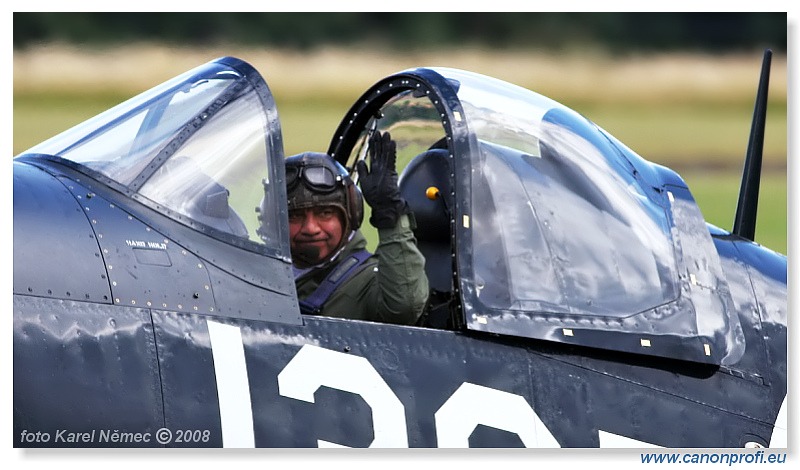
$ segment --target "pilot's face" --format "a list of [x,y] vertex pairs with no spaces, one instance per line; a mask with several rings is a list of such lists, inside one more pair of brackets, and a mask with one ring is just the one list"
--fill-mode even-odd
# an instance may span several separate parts
[[330,256],[339,245],[343,235],[343,215],[340,209],[334,206],[321,206],[310,208],[293,210],[289,211],[290,244],[293,257],[299,256],[313,264],[320,262]]

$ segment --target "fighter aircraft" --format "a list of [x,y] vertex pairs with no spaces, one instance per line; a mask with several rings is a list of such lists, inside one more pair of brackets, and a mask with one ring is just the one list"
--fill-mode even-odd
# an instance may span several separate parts
[[226,56],[193,69],[24,152],[13,160],[13,409],[14,447],[699,447],[706,448],[787,447],[787,258],[753,242],[770,54],[765,57],[737,217],[731,232],[706,223],[686,183],[676,172],[645,159],[580,114],[544,96],[488,76],[449,68],[415,68],[384,77],[357,99],[334,132],[328,152],[349,169],[365,156],[371,132],[388,130],[397,142],[401,192],[414,212],[432,294],[422,321],[413,327],[300,314],[289,250],[283,144],[278,110],[267,83],[251,64]]

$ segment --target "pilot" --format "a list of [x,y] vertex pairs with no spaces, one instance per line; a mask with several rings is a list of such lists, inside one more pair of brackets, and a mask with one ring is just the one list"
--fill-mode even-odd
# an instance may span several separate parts
[[[353,182],[346,169],[331,157],[323,153],[307,152],[289,157],[285,160],[291,249],[297,290],[302,313],[408,325],[415,324],[423,311],[429,291],[424,268],[425,259],[418,249],[412,232],[414,219],[406,203],[399,195],[396,165],[396,145],[389,133],[374,132],[369,141],[370,169],[363,160],[357,163],[361,192]],[[366,250],[366,239],[359,230],[363,217],[363,197],[373,210],[369,222],[378,229],[379,242],[374,255]]]

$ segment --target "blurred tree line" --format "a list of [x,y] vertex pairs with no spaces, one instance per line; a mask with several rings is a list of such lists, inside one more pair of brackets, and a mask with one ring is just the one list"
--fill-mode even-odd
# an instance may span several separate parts
[[305,49],[324,44],[345,46],[371,43],[402,50],[409,50],[433,47],[472,45],[493,48],[532,47],[558,50],[591,44],[614,53],[633,51],[685,50],[717,53],[735,50],[770,47],[777,52],[785,52],[787,40],[787,17],[786,13],[524,13],[393,13],[346,12],[342,13],[93,13],[15,13],[13,17],[13,43],[16,50],[36,43],[57,41],[86,45],[120,44],[136,41],[164,42],[185,45],[208,45],[221,44],[266,45]]

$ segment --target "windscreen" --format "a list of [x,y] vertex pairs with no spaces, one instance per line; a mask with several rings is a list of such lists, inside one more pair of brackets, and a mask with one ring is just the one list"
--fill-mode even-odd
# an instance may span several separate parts
[[261,244],[278,245],[280,239],[276,223],[269,223],[280,216],[276,204],[262,204],[269,178],[269,132],[264,101],[252,84],[236,70],[220,62],[212,62],[185,73],[41,144],[26,152],[50,155],[72,161],[97,172],[142,195],[174,216],[195,226],[210,227],[216,231]]

